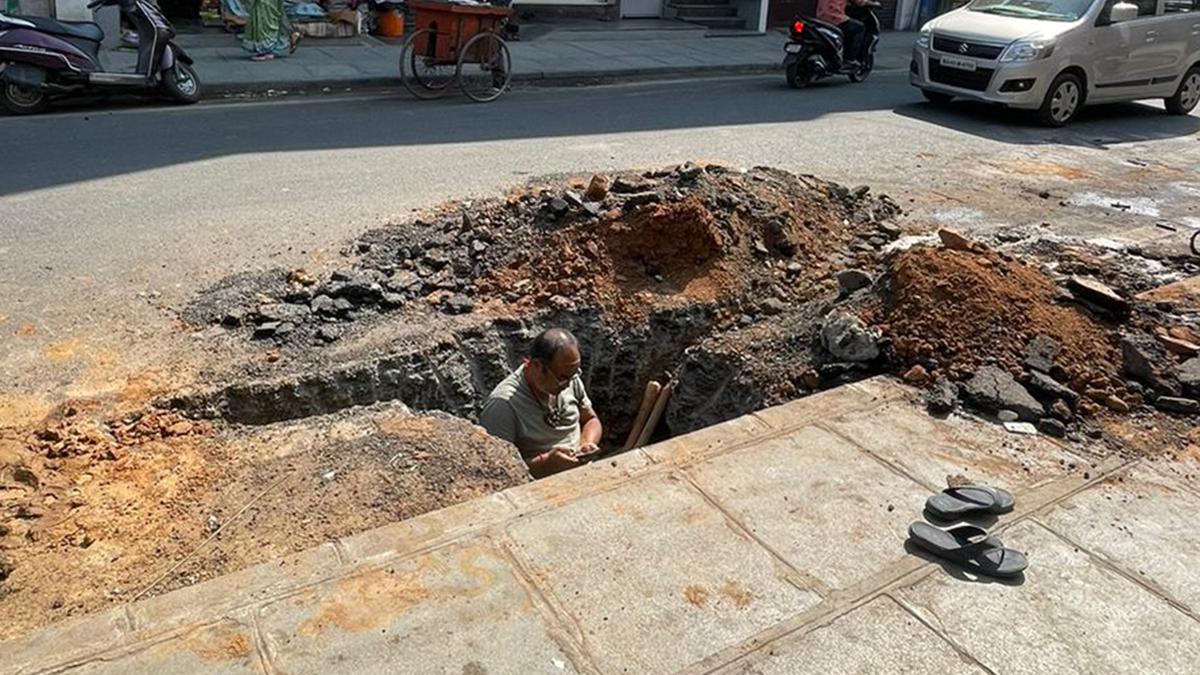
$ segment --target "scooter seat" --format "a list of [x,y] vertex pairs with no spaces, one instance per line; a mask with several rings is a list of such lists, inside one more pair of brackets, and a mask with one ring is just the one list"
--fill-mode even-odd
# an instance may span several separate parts
[[78,38],[99,43],[104,39],[104,33],[100,26],[93,22],[62,22],[49,17],[29,16],[23,16],[19,18],[31,23],[42,32],[58,36]]

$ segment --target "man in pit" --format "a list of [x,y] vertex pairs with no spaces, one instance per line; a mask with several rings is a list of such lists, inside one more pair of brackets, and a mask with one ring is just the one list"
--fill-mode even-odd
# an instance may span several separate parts
[[595,413],[580,377],[581,354],[577,340],[570,332],[560,328],[550,328],[535,338],[522,365],[495,387],[484,404],[480,416],[480,424],[492,435],[515,444],[534,477],[540,478],[573,468],[598,456],[603,423]]

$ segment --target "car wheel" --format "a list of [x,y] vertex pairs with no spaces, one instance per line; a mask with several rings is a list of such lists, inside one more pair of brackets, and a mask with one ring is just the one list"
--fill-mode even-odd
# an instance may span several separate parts
[[1188,115],[1200,102],[1200,66],[1194,66],[1184,76],[1176,93],[1171,97],[1165,100],[1165,105],[1168,112],[1174,115]]
[[1051,84],[1041,107],[1036,114],[1039,121],[1046,126],[1061,127],[1071,122],[1078,114],[1084,104],[1085,96],[1083,84],[1079,77],[1071,73],[1062,73]]
[[947,94],[926,89],[921,89],[922,93],[925,99],[932,104],[941,105],[947,104],[953,101],[954,97],[953,95]]
[[49,101],[45,93],[38,89],[0,80],[0,105],[11,114],[18,115],[36,114],[43,112],[47,109]]

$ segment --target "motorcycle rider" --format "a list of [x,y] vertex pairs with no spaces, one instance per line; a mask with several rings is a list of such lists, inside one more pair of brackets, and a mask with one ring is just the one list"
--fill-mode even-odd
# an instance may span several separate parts
[[844,38],[844,50],[845,66],[852,68],[861,68],[861,62],[864,39],[866,32],[865,26],[861,21],[849,17],[846,12],[848,2],[858,7],[880,7],[879,3],[872,0],[818,0],[817,13],[817,18],[822,21],[838,27]]

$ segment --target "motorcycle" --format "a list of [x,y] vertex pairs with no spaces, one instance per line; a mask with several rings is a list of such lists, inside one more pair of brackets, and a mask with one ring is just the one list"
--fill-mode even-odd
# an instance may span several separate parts
[[193,68],[193,60],[173,40],[176,30],[150,0],[94,0],[87,6],[92,10],[105,5],[119,5],[121,13],[135,26],[138,37],[138,64],[134,73],[108,71],[101,66],[100,47],[104,37],[103,30],[95,22],[65,22],[46,17],[0,15],[0,105],[12,114],[33,114],[45,111],[54,97],[106,93],[155,93],[180,103],[195,103],[200,98],[200,81]]
[[862,6],[848,5],[846,10],[847,16],[861,21],[865,27],[862,49],[862,58],[855,62],[851,55],[844,54],[845,37],[837,26],[813,18],[801,17],[794,21],[789,30],[790,41],[785,45],[784,67],[788,84],[794,88],[802,88],[813,82],[835,75],[847,75],[852,82],[863,82],[873,69],[881,29],[879,20],[874,10],[880,4],[872,2]]

